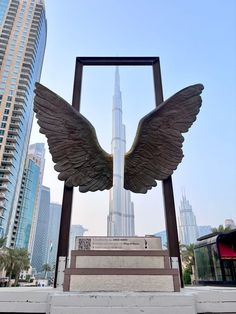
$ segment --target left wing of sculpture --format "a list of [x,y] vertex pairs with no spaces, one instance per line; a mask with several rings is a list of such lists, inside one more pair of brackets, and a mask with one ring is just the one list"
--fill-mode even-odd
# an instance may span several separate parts
[[200,108],[202,102],[200,95],[204,87],[200,84],[196,84],[188,87],[180,91],[165,101],[152,111],[141,119],[139,123],[135,139],[130,151],[126,154],[125,159],[124,188],[135,193],[146,193],[148,190],[157,185],[156,180],[163,180],[171,175],[181,161],[183,157],[182,145],[184,140],[182,133],[186,133],[195,120]]
[[72,107],[66,101],[50,90],[38,83],[36,83],[35,97],[34,102],[34,110],[40,126],[40,132],[46,135],[48,142],[50,152],[55,163],[54,169],[60,173],[58,178],[65,181],[67,186],[79,186],[80,192],[94,191],[108,189],[112,188],[112,156],[104,151],[100,146],[98,142],[95,130],[91,123],[81,114]]

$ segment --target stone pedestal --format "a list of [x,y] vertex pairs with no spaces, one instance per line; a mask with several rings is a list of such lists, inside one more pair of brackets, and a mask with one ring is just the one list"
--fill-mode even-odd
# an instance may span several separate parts
[[179,275],[178,270],[171,268],[167,250],[161,250],[161,243],[159,238],[145,237],[124,238],[112,237],[78,237],[76,240],[76,247],[78,249],[71,252],[71,259],[70,268],[65,269],[63,291],[84,291],[88,292],[95,291],[142,291],[147,292],[154,291],[167,292],[180,291]]

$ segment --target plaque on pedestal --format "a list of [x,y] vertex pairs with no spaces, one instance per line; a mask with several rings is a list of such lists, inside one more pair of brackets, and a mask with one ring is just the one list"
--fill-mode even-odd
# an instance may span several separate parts
[[75,242],[75,249],[78,250],[161,250],[162,248],[161,242],[161,238],[152,236],[140,237],[106,237],[102,236],[92,237],[83,237],[77,236]]

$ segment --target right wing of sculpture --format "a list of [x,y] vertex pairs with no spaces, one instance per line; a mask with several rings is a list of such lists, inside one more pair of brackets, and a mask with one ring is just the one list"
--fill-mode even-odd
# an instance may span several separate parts
[[112,156],[106,153],[100,146],[97,139],[96,133],[94,128],[88,120],[71,106],[63,99],[56,94],[39,83],[36,83],[34,107],[40,128],[40,132],[46,135],[48,142],[50,153],[55,164],[54,169],[60,173],[58,178],[66,183],[67,186],[79,186],[80,192],[94,191],[108,189],[112,188]]
[[125,155],[125,166],[124,185],[125,189],[130,190],[136,193],[145,193],[154,186],[156,186],[156,180],[163,180],[171,175],[183,158],[182,145],[184,140],[182,133],[186,133],[195,120],[201,105],[201,99],[200,95],[203,89],[203,85],[197,84],[188,87],[180,91],[165,101],[152,111],[140,120],[135,139],[130,151]]

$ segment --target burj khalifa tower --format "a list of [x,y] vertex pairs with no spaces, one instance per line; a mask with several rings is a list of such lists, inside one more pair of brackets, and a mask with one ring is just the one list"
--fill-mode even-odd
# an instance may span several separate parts
[[109,214],[107,218],[107,236],[135,236],[134,219],[134,208],[133,203],[131,200],[131,195],[130,191],[124,189],[124,157],[126,150],[126,141],[125,126],[122,122],[122,98],[120,88],[120,81],[119,70],[116,66],[115,76],[114,93],[113,99],[112,120],[112,137],[111,148],[113,156],[113,186],[110,191],[109,208]]

